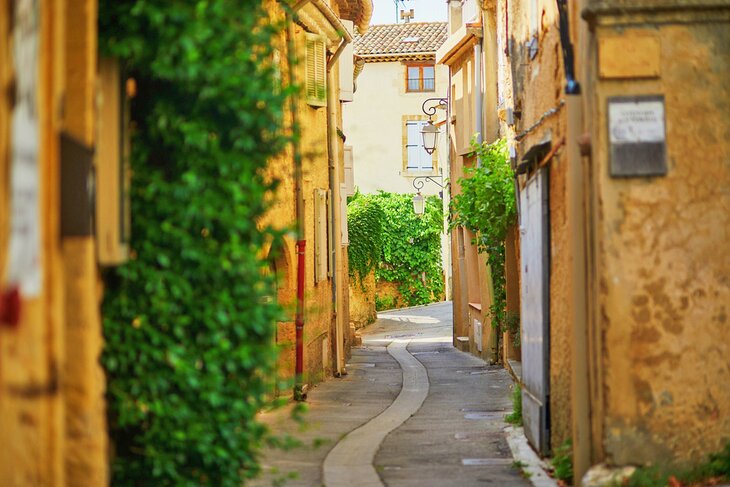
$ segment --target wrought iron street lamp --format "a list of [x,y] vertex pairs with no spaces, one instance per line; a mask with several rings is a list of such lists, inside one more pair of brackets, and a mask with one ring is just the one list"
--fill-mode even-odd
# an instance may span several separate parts
[[423,126],[421,132],[423,139],[423,143],[424,149],[430,156],[435,150],[437,141],[437,137],[439,130],[436,126],[435,127],[430,119],[427,124]]
[[413,203],[414,211],[416,215],[422,215],[425,210],[425,200],[420,191],[424,186],[426,181],[430,181],[438,186],[443,189],[444,185],[438,182],[435,178],[441,179],[443,176],[418,176],[413,179],[412,184],[414,188],[417,192],[413,199]]
[[[446,109],[448,106],[448,98],[427,98],[422,105],[422,111],[429,117],[428,123],[424,125],[421,131],[424,149],[430,156],[435,151],[436,147],[439,130],[433,123],[432,118],[436,113],[436,109]],[[425,200],[420,191],[423,187],[426,181],[430,181],[437,185],[443,189],[443,185],[435,180],[434,177],[441,180],[441,176],[418,176],[413,179],[412,183],[417,192],[413,199],[413,204],[415,215],[422,215],[425,210]]]
[[422,215],[425,210],[425,200],[419,191],[413,198],[413,202],[414,212],[417,215]]
[[437,137],[439,130],[433,123],[432,118],[435,114],[437,109],[446,109],[448,105],[448,98],[427,98],[422,105],[422,111],[429,116],[428,124],[424,125],[421,131],[424,150],[430,155],[435,151],[437,142]]

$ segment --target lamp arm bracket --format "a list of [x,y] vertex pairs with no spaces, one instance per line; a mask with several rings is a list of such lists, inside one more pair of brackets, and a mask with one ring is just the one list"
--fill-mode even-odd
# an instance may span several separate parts
[[424,186],[426,181],[429,181],[435,184],[440,188],[443,189],[444,185],[433,178],[442,179],[442,176],[419,176],[413,178],[412,183],[415,190],[420,192],[420,191]]
[[435,98],[429,98],[424,101],[422,105],[422,111],[430,118],[436,114],[436,110],[440,107],[446,107],[448,104],[448,98],[433,97]]

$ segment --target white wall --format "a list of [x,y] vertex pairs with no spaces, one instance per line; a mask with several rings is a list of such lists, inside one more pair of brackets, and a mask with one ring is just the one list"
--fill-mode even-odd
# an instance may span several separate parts
[[[343,131],[347,138],[346,144],[353,147],[354,171],[354,184],[363,193],[371,193],[380,190],[398,193],[414,193],[412,177],[403,176],[403,115],[424,115],[421,108],[422,104],[427,98],[448,96],[448,67],[436,65],[436,92],[406,93],[405,88],[405,66],[399,62],[389,62],[367,63],[358,79],[354,102],[343,104]],[[438,194],[441,188],[427,181],[421,191],[425,195]],[[445,160],[439,159],[435,165],[440,175],[446,175]],[[439,110],[435,120],[442,120],[445,116],[445,111]],[[439,136],[439,144],[443,144],[445,139]],[[439,156],[445,152],[437,150]]]

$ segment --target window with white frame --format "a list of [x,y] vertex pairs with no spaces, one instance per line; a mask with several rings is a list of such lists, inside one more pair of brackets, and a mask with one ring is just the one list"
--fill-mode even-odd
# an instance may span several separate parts
[[433,157],[425,151],[423,144],[423,138],[421,134],[421,130],[428,122],[424,120],[410,120],[406,122],[406,158],[407,156],[406,167],[407,171],[433,171]]

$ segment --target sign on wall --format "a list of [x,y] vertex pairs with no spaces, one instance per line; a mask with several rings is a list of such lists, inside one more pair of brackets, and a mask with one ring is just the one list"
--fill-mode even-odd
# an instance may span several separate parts
[[13,57],[15,68],[15,103],[12,114],[10,141],[11,145],[10,186],[11,204],[9,249],[8,284],[18,287],[23,297],[33,297],[40,294],[42,282],[42,273],[40,257],[40,245],[39,170],[38,166],[39,138],[37,97],[39,24],[39,9],[37,0],[15,0],[12,31],[13,41]]
[[659,176],[667,174],[664,99],[662,95],[648,95],[650,96],[612,97],[608,99],[608,123],[610,150],[610,168],[611,176],[622,177]]

